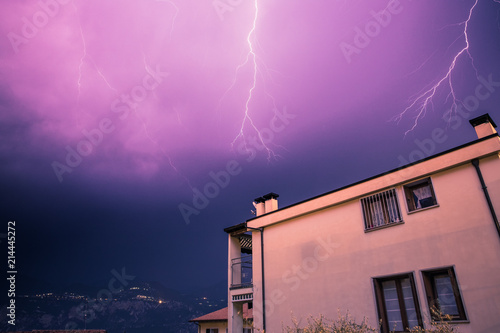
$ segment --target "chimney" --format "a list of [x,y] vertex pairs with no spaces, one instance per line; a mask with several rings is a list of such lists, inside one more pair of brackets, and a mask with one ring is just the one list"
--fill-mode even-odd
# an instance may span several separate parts
[[280,196],[277,194],[272,192],[270,193],[265,195],[254,200],[254,205],[256,209],[256,215],[257,217],[264,214],[269,213],[278,209],[278,205],[277,198]]
[[256,216],[259,216],[264,214],[265,212],[265,208],[264,199],[263,197],[259,197],[259,198],[254,199],[254,206],[256,209]]
[[485,114],[470,120],[470,123],[474,128],[479,139],[493,134],[497,134],[497,131],[494,129],[497,127],[493,120],[491,118],[488,113]]

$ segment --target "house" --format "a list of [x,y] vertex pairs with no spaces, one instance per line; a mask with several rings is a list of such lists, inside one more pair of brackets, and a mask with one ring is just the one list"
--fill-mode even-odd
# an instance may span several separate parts
[[225,229],[228,235],[228,332],[243,332],[243,304],[252,304],[255,331],[281,332],[283,326],[291,325],[292,314],[298,320],[321,314],[332,319],[337,318],[338,308],[343,314],[347,311],[360,323],[365,316],[371,326],[378,327],[381,321],[381,332],[401,332],[418,325],[428,328],[437,318],[431,308],[436,308],[464,333],[500,333],[500,227],[497,214],[500,210],[500,139],[493,121],[488,114],[469,120],[478,135],[477,140],[419,161],[283,208],[278,209],[278,194],[272,193],[255,199],[256,217]]
[[85,329],[83,330],[34,330],[30,331],[18,332],[16,333],[105,333],[108,331],[104,330],[99,330],[91,329],[87,330]]
[[[215,311],[189,321],[198,324],[198,333],[223,333],[228,332],[228,307]],[[252,319],[252,310],[247,303],[243,309],[242,317],[243,319],[243,325],[242,332],[247,333],[251,333],[253,325]]]

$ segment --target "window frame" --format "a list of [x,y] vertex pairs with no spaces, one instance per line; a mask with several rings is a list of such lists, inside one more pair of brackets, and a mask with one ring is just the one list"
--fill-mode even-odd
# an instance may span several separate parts
[[[423,270],[421,271],[425,294],[427,302],[427,306],[432,322],[440,321],[440,319],[454,323],[465,322],[469,322],[468,316],[458,280],[456,274],[454,266],[446,266],[448,267],[443,267]],[[451,318],[446,318],[446,315],[441,318],[437,318],[433,312],[431,307],[436,306],[439,310],[439,303],[437,300],[437,292],[433,276],[447,274],[450,279],[455,300],[455,304],[459,313],[458,315],[450,315]]]
[[[434,208],[439,206],[431,177],[425,177],[409,183],[405,184],[402,186],[405,198],[405,201],[408,214],[410,214],[424,210]],[[412,195],[412,189],[420,188],[425,186],[427,184],[429,186],[434,203],[432,205],[420,208],[416,208]]]
[[[405,273],[394,275],[372,278],[374,288],[376,305],[378,318],[380,322],[380,328],[382,333],[387,333],[408,332],[407,327],[409,324],[401,284],[401,280],[409,278],[412,293],[415,310],[417,317],[418,325],[423,328],[423,321],[422,314],[418,297],[418,293],[413,272]],[[386,298],[383,292],[382,283],[386,281],[395,281],[398,297],[398,301],[402,324],[404,329],[403,331],[394,331],[389,327],[387,311],[385,303]]]
[[206,328],[205,332],[208,333],[217,333],[219,332],[219,328]]
[[[361,211],[363,218],[364,231],[368,232],[389,227],[396,225],[403,224],[404,222],[398,196],[398,191],[395,187],[391,187],[382,191],[377,192],[365,197],[360,198]],[[372,204],[379,201],[381,202],[382,213],[384,217],[384,224],[378,225],[374,225],[374,217],[372,207],[368,207],[368,204]],[[392,222],[387,222],[388,218],[390,218],[390,213],[388,212],[392,209],[388,205],[388,197],[387,192],[394,198],[395,206],[397,213],[399,220]],[[368,218],[367,212],[371,212]]]

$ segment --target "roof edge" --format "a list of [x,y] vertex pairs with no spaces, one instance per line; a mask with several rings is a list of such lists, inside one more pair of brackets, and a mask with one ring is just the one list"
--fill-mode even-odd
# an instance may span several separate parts
[[242,222],[244,223],[239,223],[239,224],[224,228],[224,231],[229,234],[236,232],[241,232],[245,231],[246,233],[247,225],[246,227],[246,222]]
[[497,126],[493,120],[488,113],[487,113],[472,119],[468,122],[474,127],[475,127],[484,123],[489,123],[495,128],[497,128]]
[[491,135],[469,142],[434,155],[432,155],[414,162],[395,168],[390,170],[350,184],[344,186],[309,198],[292,204],[259,216],[248,219],[245,221],[248,222],[253,221],[268,215],[275,213],[280,212],[284,210],[328,195],[363,183],[372,180],[392,173],[424,162],[432,159],[452,152],[475,144],[496,137],[500,138],[500,133],[496,133]]

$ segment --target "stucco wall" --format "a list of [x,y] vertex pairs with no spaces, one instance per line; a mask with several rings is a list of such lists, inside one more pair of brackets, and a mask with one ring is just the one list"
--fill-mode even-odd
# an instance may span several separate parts
[[[267,326],[266,333],[281,332],[282,324],[290,325],[292,314],[304,323],[307,316],[322,314],[330,318],[336,318],[338,308],[343,312],[347,310],[360,321],[365,315],[372,326],[377,326],[378,320],[372,278],[410,272],[414,273],[421,313],[426,318],[429,314],[420,270],[450,266],[454,266],[470,323],[459,325],[462,333],[500,332],[500,239],[494,227],[475,169],[471,163],[436,173],[431,177],[439,206],[408,214],[401,185],[396,187],[404,224],[365,233],[361,205],[359,199],[354,200],[277,224],[266,227],[264,231]],[[481,159],[480,165],[496,210],[500,212],[500,160],[495,156]],[[260,248],[260,234],[254,231],[253,245],[254,271],[254,318],[257,328],[261,324],[260,311],[261,307]]]

